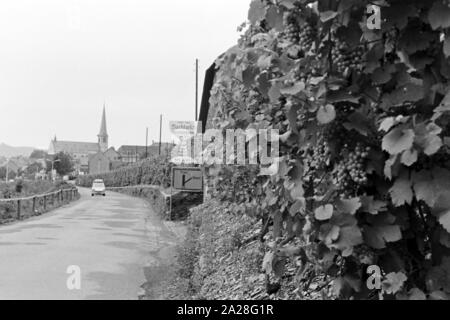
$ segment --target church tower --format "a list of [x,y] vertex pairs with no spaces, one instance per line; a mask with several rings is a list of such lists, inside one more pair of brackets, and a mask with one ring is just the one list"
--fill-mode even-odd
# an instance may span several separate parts
[[101,123],[100,131],[98,135],[98,142],[100,149],[101,152],[105,152],[108,148],[108,137],[106,123],[105,104],[103,107],[103,111]]

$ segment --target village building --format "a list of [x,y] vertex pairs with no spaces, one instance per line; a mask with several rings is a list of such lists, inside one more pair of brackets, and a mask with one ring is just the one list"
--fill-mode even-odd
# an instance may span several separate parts
[[100,130],[99,134],[97,136],[97,142],[89,142],[67,141],[57,140],[56,136],[50,143],[48,151],[48,155],[55,155],[61,152],[65,153],[71,156],[74,162],[75,171],[82,174],[89,172],[89,158],[94,155],[100,152],[102,153],[108,150],[108,136],[106,122],[105,106],[104,105],[102,116]]
[[[127,145],[121,146],[117,151],[120,155],[122,162],[127,164],[134,163],[142,159],[152,157],[159,155],[160,151],[159,143],[154,142],[149,146]],[[162,142],[161,145],[161,155],[168,155],[171,151],[174,145],[172,143]]]
[[122,165],[121,157],[119,153],[112,147],[104,152],[99,152],[89,157],[89,174],[95,174],[108,172],[112,170],[116,169]]

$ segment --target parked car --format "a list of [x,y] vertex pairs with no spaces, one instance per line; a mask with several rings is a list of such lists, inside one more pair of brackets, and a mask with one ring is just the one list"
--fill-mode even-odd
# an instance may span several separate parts
[[102,179],[97,179],[93,182],[91,194],[92,196],[97,195],[101,195],[105,196],[106,194],[106,188],[104,183]]

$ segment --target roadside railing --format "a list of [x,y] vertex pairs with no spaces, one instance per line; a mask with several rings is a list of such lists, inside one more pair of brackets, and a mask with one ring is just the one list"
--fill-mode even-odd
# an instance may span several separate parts
[[58,207],[71,202],[79,197],[78,188],[64,188],[56,191],[38,195],[34,195],[26,197],[16,198],[4,198],[0,199],[0,220],[2,220],[2,211],[1,204],[11,204],[16,213],[16,219],[19,220],[27,213],[25,209],[29,209],[31,215],[38,215],[51,209]]

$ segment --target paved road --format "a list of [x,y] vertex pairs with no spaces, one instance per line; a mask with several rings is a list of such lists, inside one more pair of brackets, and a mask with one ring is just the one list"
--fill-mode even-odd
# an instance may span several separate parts
[[[158,266],[158,253],[165,248],[173,246],[178,237],[158,219],[145,201],[111,192],[105,197],[91,197],[88,190],[80,189],[81,199],[42,216],[0,227],[0,299],[137,299],[141,286],[145,281],[144,271],[152,270],[149,266]],[[66,283],[69,276],[66,269],[72,265],[79,266],[81,271],[81,290],[69,290]]]

